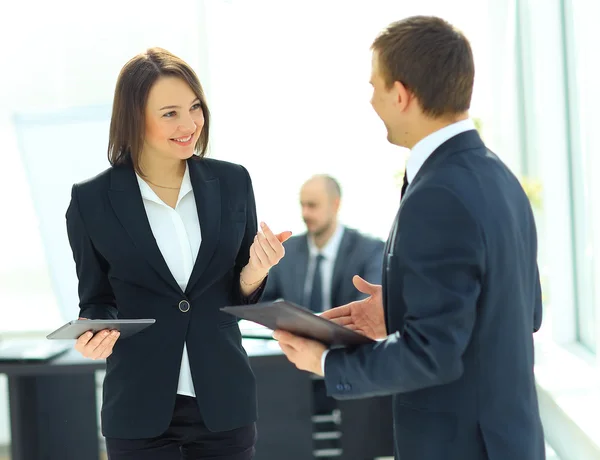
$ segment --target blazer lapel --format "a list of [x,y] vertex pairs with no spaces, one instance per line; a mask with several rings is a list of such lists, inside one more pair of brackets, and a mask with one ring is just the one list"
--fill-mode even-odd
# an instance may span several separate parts
[[388,282],[387,277],[387,270],[389,255],[394,253],[394,246],[399,225],[400,212],[403,205],[415,188],[415,185],[426,175],[428,171],[434,170],[440,164],[450,155],[454,153],[470,149],[485,147],[484,143],[476,130],[470,130],[461,133],[447,140],[434,150],[421,167],[414,178],[409,185],[404,195],[402,195],[399,207],[385,247],[382,277],[382,294],[384,311],[384,315],[387,315],[387,306],[388,302],[387,287]]
[[399,211],[398,211],[395,218],[387,240],[385,245],[383,262],[382,269],[382,300],[384,312],[384,316],[386,319],[386,330],[388,325],[387,316],[388,294],[387,288],[388,284],[387,273],[388,272],[389,256],[392,252],[397,230],[399,217]]
[[189,159],[188,166],[194,195],[196,203],[202,239],[198,254],[189,280],[186,289],[186,293],[190,292],[206,270],[210,263],[220,239],[221,217],[221,202],[220,183],[218,178],[214,177],[206,163],[201,160]]
[[133,167],[129,165],[115,166],[111,173],[111,187],[109,191],[109,198],[113,210],[134,244],[149,263],[162,278],[177,291],[182,291],[170,271],[159,249],[151,229],[144,207],[141,195]]

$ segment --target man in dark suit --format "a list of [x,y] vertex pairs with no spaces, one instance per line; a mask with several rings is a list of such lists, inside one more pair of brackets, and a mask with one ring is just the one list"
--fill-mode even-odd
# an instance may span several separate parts
[[[289,239],[284,243],[285,257],[270,270],[262,301],[276,300],[280,297],[308,308],[317,314],[329,309],[333,306],[344,304],[357,300],[364,299],[365,295],[353,287],[352,277],[357,274],[374,283],[381,283],[384,242],[380,240],[361,234],[357,230],[343,226],[337,219],[341,201],[341,187],[333,177],[326,175],[316,175],[304,183],[300,192],[302,216],[307,228],[307,232]],[[313,391],[313,414],[329,416],[338,408],[337,401],[327,396],[324,379],[314,379],[312,383]],[[319,436],[315,436],[314,450],[335,452],[342,447],[339,439],[332,439],[321,440]],[[315,433],[336,430],[325,424],[315,424]]]
[[324,345],[277,330],[275,335],[288,358],[300,368],[324,375],[328,393],[338,399],[393,395],[396,458],[404,460],[541,460],[545,458],[543,435],[535,386],[533,333],[541,326],[542,308],[538,268],[536,228],[529,201],[517,179],[495,154],[487,149],[468,117],[474,77],[474,65],[470,44],[463,34],[438,17],[411,17],[391,25],[373,42],[372,105],[386,127],[390,143],[410,149],[399,210],[386,246],[382,286],[372,285],[356,276],[355,283],[370,298],[330,310],[324,316],[381,341],[346,349],[325,350]]
[[333,305],[341,305],[366,297],[352,285],[352,277],[357,274],[372,283],[380,283],[383,258],[384,243],[380,240],[361,234],[357,230],[346,227],[338,222],[338,215],[341,199],[341,189],[339,184],[333,177],[325,175],[317,175],[308,180],[301,188],[300,197],[302,216],[307,228],[307,233],[292,237],[284,244],[286,255],[279,264],[273,267],[269,274],[263,300],[274,300],[282,298],[307,307],[317,313],[330,309]]

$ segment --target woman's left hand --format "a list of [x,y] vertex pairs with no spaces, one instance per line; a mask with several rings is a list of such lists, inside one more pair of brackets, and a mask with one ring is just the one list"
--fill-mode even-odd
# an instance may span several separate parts
[[[292,235],[292,231],[285,231],[276,235],[271,230],[265,223],[261,222],[260,226],[261,228],[255,237],[254,241],[250,248],[250,257],[248,265],[248,269],[255,273],[266,275],[270,269],[282,259],[285,253],[285,250],[282,243],[284,242]],[[248,280],[250,283],[255,280]]]

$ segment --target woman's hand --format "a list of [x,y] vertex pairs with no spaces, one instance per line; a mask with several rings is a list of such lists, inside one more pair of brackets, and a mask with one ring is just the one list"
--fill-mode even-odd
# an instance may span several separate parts
[[[84,357],[96,360],[97,359],[104,359],[111,355],[115,342],[119,339],[120,331],[105,329],[94,334],[93,332],[89,331],[81,335],[77,340],[74,348],[84,356]],[[79,318],[77,319],[84,320],[88,318]]]
[[248,263],[242,270],[240,277],[240,285],[243,295],[247,296],[253,293],[267,275],[269,270],[283,258],[285,251],[283,244],[292,234],[289,230],[275,235],[265,223],[261,223],[261,230],[256,235],[253,243],[250,248],[250,258]]
[[256,284],[264,279],[269,270],[275,265],[284,257],[285,251],[283,244],[292,234],[289,230],[275,235],[265,223],[261,223],[261,230],[256,235],[253,243],[250,248],[250,258],[248,264],[242,273],[244,284]]

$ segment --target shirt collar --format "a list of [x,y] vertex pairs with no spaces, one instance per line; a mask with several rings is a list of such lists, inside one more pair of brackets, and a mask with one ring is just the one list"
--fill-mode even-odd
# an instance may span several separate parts
[[[151,201],[164,205],[164,203],[156,194],[149,185],[149,184],[142,179],[136,172],[136,176],[138,184],[141,194],[142,198]],[[193,190],[189,173],[187,162],[186,163],[186,167],[182,181],[177,202],[177,204],[190,192]]]
[[470,119],[466,119],[452,124],[432,133],[421,140],[414,146],[407,161],[406,168],[408,183],[411,183],[424,163],[435,150],[445,142],[455,136],[463,132],[476,129],[474,122]]
[[319,249],[315,244],[312,237],[309,236],[308,239],[309,253],[311,257],[315,257],[319,254],[323,255],[325,259],[334,260],[337,254],[344,232],[344,226],[337,223],[337,228],[332,236],[323,248]]

